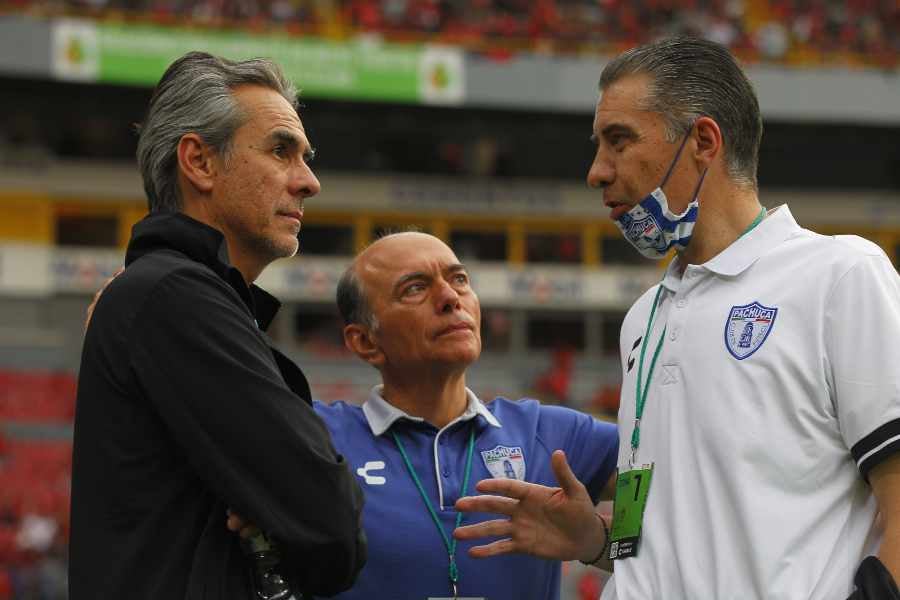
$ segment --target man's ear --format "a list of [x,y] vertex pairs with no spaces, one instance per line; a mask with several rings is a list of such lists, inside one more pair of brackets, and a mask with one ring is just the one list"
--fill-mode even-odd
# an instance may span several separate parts
[[344,342],[346,347],[360,358],[374,367],[378,368],[384,364],[384,355],[377,342],[373,337],[370,328],[360,324],[350,324],[345,326],[343,332]]
[[699,117],[695,123],[695,129],[696,149],[694,155],[695,159],[705,167],[710,167],[720,154],[724,157],[723,150],[723,138],[718,124],[711,117]]
[[189,183],[201,193],[209,193],[212,189],[216,166],[214,160],[215,154],[212,148],[196,133],[187,133],[180,138],[177,149],[177,155],[179,171]]

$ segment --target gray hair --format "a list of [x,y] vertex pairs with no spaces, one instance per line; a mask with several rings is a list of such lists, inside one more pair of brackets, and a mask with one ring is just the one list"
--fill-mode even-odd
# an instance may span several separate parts
[[184,134],[196,133],[223,158],[227,158],[234,132],[245,122],[247,117],[231,93],[238,86],[248,84],[264,86],[280,94],[297,110],[297,90],[273,61],[260,58],[237,62],[228,60],[202,52],[190,52],[172,63],[161,78],[152,96],[144,123],[138,126],[139,135],[137,156],[150,212],[176,212],[182,209],[182,199],[177,182],[177,147]]
[[649,74],[651,79],[644,108],[660,114],[666,122],[666,137],[671,143],[687,134],[697,118],[704,116],[711,117],[719,125],[724,141],[725,162],[728,174],[735,182],[756,188],[759,151],[763,127],[758,101],[754,89],[736,60],[724,46],[702,38],[674,37],[661,40],[626,51],[607,64],[601,75],[599,86],[602,91],[623,77],[636,74]]

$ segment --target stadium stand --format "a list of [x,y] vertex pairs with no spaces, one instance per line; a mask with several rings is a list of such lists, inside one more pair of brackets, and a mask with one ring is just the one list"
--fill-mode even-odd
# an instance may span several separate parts
[[74,417],[74,404],[76,384],[76,379],[71,373],[55,373],[0,371],[0,419],[19,422],[40,423],[70,423]]
[[300,35],[311,34],[341,39],[357,33],[377,34],[395,41],[426,41],[463,46],[501,60],[518,50],[568,54],[615,52],[658,36],[682,33],[704,35],[729,46],[746,61],[804,65],[835,65],[892,69],[898,66],[900,7],[890,0],[815,1],[805,0],[538,0],[187,0],[179,3],[171,0],[3,0],[0,9],[48,15],[72,14],[113,19],[143,20],[170,25],[190,23],[198,26],[247,28],[256,31],[283,30]]
[[73,417],[76,379],[72,373],[32,372],[1,370],[0,376],[0,474],[0,598],[59,598],[65,595],[65,555],[69,526],[68,517],[71,464],[71,425]]

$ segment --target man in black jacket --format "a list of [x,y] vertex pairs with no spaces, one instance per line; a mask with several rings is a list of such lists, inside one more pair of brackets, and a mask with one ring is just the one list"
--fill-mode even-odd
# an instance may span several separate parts
[[85,340],[78,389],[74,444],[70,562],[70,599],[250,599],[253,579],[238,538],[224,527],[227,509],[244,516],[272,538],[281,556],[277,569],[296,593],[330,595],[349,588],[365,561],[366,546],[360,523],[363,494],[312,408],[308,384],[300,369],[270,345],[264,333],[279,302],[251,283],[271,261],[296,254],[304,200],[320,191],[319,183],[307,164],[313,153],[296,110],[296,93],[275,64],[265,60],[230,62],[202,53],[189,53],[171,65],[156,88],[139,138],[138,157],[151,214],[135,226],[126,257],[126,271],[111,283],[97,303]]

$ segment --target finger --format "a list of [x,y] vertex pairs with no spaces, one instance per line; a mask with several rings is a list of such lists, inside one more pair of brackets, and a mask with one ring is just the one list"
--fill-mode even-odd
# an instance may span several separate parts
[[102,289],[101,287],[101,291],[96,292],[91,302],[88,306],[86,310],[86,314],[85,318],[84,327],[85,331],[86,331],[91,321],[94,310],[97,303],[101,294]]
[[500,479],[491,478],[479,481],[476,485],[476,489],[480,492],[518,499],[524,498],[528,493],[529,486],[537,486],[537,484],[533,484],[511,479],[504,478]]
[[465,512],[472,512],[502,514],[508,516],[512,515],[518,505],[518,500],[507,498],[502,496],[483,495],[479,496],[472,496],[461,498],[454,504],[457,510]]
[[227,527],[230,531],[237,532],[248,526],[242,518],[234,514],[228,516],[226,523]]
[[551,461],[553,470],[558,483],[568,497],[576,497],[586,491],[583,485],[577,478],[571,469],[567,461],[565,454],[562,450],[557,450],[552,453]]
[[467,553],[474,558],[483,558],[514,553],[517,551],[515,543],[510,539],[506,539],[496,541],[486,545],[472,547]]
[[86,310],[86,315],[84,325],[85,332],[86,331],[90,323],[95,308],[101,296],[110,283],[118,276],[124,272],[125,268],[124,266],[120,266],[114,273],[114,274],[103,283],[99,290],[95,293],[91,303],[89,305]]
[[500,519],[487,521],[461,527],[454,530],[453,535],[456,539],[467,540],[476,539],[486,537],[494,537],[509,536],[512,532],[512,523],[508,520]]
[[239,532],[239,536],[243,539],[247,539],[259,533],[260,530],[255,526],[251,525],[248,525],[241,528]]

